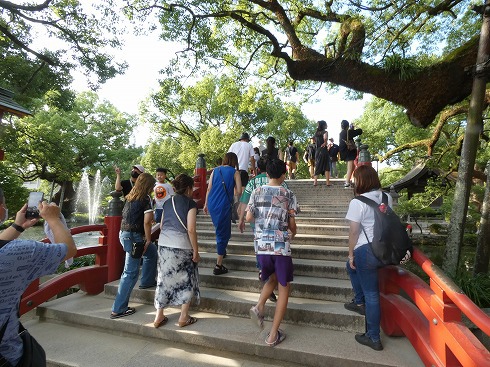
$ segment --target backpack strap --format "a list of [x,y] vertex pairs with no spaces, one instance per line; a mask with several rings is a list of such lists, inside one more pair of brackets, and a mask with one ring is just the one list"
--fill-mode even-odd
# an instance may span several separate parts
[[[374,208],[377,208],[380,204],[377,203],[373,200],[366,197],[362,195],[358,195],[360,196],[355,196],[354,199],[356,199]],[[388,197],[386,193],[384,192],[382,192],[382,203],[385,203],[383,204],[388,205]]]
[[[358,195],[360,196],[355,196],[354,199],[356,199],[374,208],[376,208],[380,205],[373,200],[366,197],[362,195]],[[383,196],[385,196],[384,194]]]
[[[362,195],[358,195],[360,196],[355,196],[354,199],[356,199],[366,204],[376,210],[381,205],[377,203],[373,200],[366,197]],[[382,203],[385,203],[387,206],[388,199],[387,195],[383,192],[382,195]],[[361,225],[362,230],[369,244],[371,244],[365,231],[364,227]]]

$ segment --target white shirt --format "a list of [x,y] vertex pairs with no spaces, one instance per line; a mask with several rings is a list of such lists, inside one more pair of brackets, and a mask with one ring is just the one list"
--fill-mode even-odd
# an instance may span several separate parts
[[250,158],[254,156],[254,151],[252,146],[249,142],[243,141],[237,141],[230,146],[228,152],[232,152],[236,154],[238,158],[239,169],[247,171],[249,166]]
[[167,200],[172,196],[175,194],[171,185],[167,183],[164,183],[156,182],[154,187],[155,207],[157,209],[162,209],[165,202]]
[[[357,199],[352,199],[349,205],[348,211],[345,218],[351,221],[361,224],[360,233],[355,249],[372,241],[373,237],[374,217],[374,208],[373,208]],[[361,194],[364,196],[374,201],[380,205],[382,201],[382,190],[376,190]],[[392,198],[388,193],[388,206],[393,207]],[[366,235],[363,233],[366,232]]]

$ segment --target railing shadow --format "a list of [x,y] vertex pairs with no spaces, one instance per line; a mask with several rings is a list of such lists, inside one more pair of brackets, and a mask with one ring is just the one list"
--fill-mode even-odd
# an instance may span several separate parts
[[[380,284],[382,319],[381,326],[386,334],[392,336],[406,336],[410,341],[426,366],[490,366],[490,353],[462,321],[462,313],[487,335],[490,335],[490,318],[465,295],[452,280],[448,277],[424,254],[419,249],[414,249],[413,259],[430,278],[430,286],[409,271],[397,266],[390,266],[380,270]],[[402,289],[410,300],[400,294]]]

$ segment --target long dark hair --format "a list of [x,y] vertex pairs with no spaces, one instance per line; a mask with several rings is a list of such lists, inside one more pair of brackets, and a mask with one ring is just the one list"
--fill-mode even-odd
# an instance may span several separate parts
[[270,136],[266,139],[267,150],[267,154],[270,158],[272,156],[275,148],[275,145],[276,141],[274,137]]
[[194,182],[192,178],[186,174],[179,174],[174,180],[172,183],[173,186],[176,194],[180,195],[184,195],[185,194],[187,189],[194,186]]

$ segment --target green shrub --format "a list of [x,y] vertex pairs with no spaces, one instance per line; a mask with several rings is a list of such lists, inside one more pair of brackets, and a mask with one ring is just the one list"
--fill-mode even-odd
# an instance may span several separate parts
[[481,273],[474,276],[464,268],[457,274],[455,281],[456,283],[463,291],[478,307],[482,308],[486,308],[490,307],[490,275]]
[[95,265],[95,255],[91,254],[93,255],[89,255],[81,256],[79,257],[74,259],[73,264],[68,268],[65,267],[65,263],[64,262],[58,267],[57,272],[58,274],[66,272],[70,270],[80,268],[82,267]]

